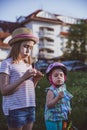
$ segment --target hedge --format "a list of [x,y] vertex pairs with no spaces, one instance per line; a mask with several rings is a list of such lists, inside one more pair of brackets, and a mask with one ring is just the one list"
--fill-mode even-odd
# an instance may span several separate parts
[[[87,124],[86,126],[87,118],[87,72],[82,72],[78,71],[80,72],[69,72],[67,76],[67,79],[66,84],[67,88],[73,95],[74,96],[72,100],[72,113],[71,115],[73,124],[79,129],[77,130],[87,130]],[[50,85],[47,79],[46,80],[46,76],[44,76],[44,78],[39,81],[38,85],[37,83],[36,94],[36,121],[34,125],[33,130],[45,130],[44,118],[44,114],[45,102],[46,94],[45,89]],[[5,118],[2,111],[2,101],[1,97],[2,97],[0,94],[0,107],[1,105],[0,110],[0,129],[7,130],[7,127]]]

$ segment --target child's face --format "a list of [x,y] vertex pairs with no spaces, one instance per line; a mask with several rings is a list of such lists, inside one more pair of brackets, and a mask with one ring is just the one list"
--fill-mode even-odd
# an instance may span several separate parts
[[60,85],[64,83],[64,74],[62,70],[60,69],[55,69],[54,71],[53,69],[51,76],[52,76],[52,80],[55,85]]
[[32,41],[23,41],[20,47],[20,53],[22,57],[23,58],[24,58],[31,55],[31,52],[33,48],[34,44],[34,42]]

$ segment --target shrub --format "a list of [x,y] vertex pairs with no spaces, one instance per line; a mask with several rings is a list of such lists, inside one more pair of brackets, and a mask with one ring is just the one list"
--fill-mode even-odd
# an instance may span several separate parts
[[[72,113],[71,115],[73,123],[79,130],[87,130],[86,121],[87,123],[87,99],[86,101],[87,95],[87,73],[85,72],[69,72],[67,76],[67,80],[66,82],[67,88],[73,95],[74,96],[72,100]],[[37,104],[36,111],[36,120],[33,130],[45,130],[44,118],[44,114],[45,102],[46,94],[45,90],[49,85],[49,83],[47,79],[46,80],[46,76],[44,76],[44,78],[37,84],[36,93],[36,106]],[[6,121],[2,112],[2,108],[0,108],[0,129],[2,129],[6,130],[7,127],[6,122]],[[2,104],[1,101],[1,94],[0,97],[0,105]]]

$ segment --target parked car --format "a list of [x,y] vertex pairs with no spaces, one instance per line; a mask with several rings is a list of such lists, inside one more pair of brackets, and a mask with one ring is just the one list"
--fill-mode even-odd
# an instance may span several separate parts
[[43,61],[40,62],[36,62],[35,64],[35,68],[40,71],[43,72],[45,72],[49,64],[46,62],[41,62]]
[[62,63],[66,66],[68,71],[87,71],[87,66],[84,62],[77,60],[72,60],[70,61],[63,61]]

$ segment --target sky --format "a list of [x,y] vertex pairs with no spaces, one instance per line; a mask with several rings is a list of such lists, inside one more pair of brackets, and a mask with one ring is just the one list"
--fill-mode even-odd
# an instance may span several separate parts
[[81,18],[86,19],[87,17],[87,0],[0,0],[0,20],[7,21],[15,22],[17,18],[21,16],[25,16],[25,17],[29,15],[35,11],[39,9],[41,9],[45,11],[51,12],[51,13],[63,15],[72,17],[77,18]]

